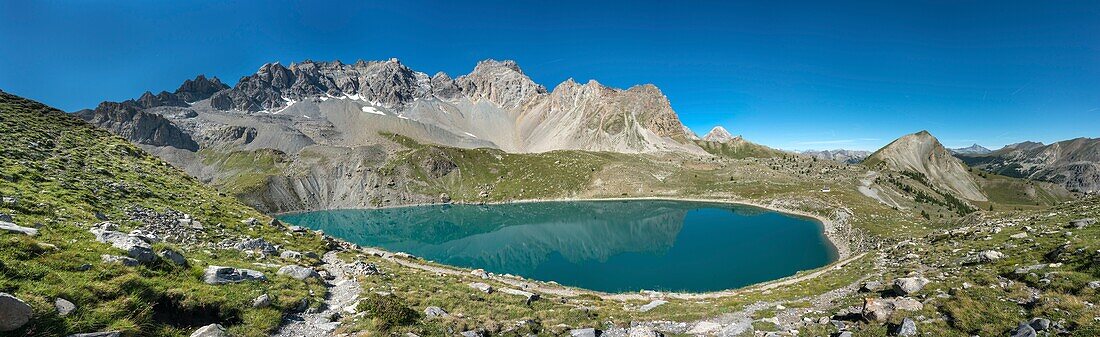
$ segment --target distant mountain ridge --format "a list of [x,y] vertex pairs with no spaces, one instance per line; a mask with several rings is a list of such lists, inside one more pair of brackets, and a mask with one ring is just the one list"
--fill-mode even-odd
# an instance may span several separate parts
[[834,149],[836,150],[807,150],[799,152],[801,154],[811,156],[819,159],[830,160],[852,164],[860,163],[872,153],[870,151],[858,150]]
[[1001,149],[984,154],[958,154],[957,156],[971,166],[983,170],[1007,176],[1052,182],[1062,185],[1071,191],[1082,192],[1100,192],[1100,138],[1077,138],[1047,145],[1037,142],[1025,142],[1008,145]]
[[977,155],[983,154],[987,154],[993,151],[989,149],[977,144],[970,145],[972,146],[961,148],[949,149],[952,153],[956,154]]

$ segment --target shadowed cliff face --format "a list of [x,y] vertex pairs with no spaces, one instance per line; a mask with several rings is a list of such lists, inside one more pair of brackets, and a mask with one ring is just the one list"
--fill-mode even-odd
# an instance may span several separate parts
[[[514,274],[599,290],[614,291],[645,289],[723,289],[782,276],[826,263],[835,257],[816,223],[748,207],[668,201],[558,202],[488,205],[429,206],[371,210],[342,210],[295,214],[281,217],[285,221],[311,227],[365,246],[380,246],[387,249],[406,252],[442,263]],[[715,261],[722,261],[723,270],[716,270]]]

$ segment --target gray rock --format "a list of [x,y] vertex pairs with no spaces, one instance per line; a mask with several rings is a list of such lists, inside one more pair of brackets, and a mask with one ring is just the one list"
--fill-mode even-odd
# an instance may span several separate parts
[[644,326],[633,326],[628,331],[628,337],[663,337],[663,334],[648,327]]
[[0,213],[0,222],[3,222],[14,223],[14,221],[10,214]]
[[319,278],[319,274],[315,271],[313,269],[296,265],[288,265],[280,268],[277,273],[280,275],[285,275],[298,280],[303,280],[314,277]]
[[1012,331],[1011,337],[1037,337],[1037,332],[1027,323],[1021,323],[1017,328]]
[[296,251],[290,250],[286,250],[282,252],[281,252],[279,256],[283,259],[293,260],[297,260],[301,258],[302,254]]
[[893,284],[893,290],[900,295],[909,295],[918,292],[931,281],[922,277],[906,277],[896,279]]
[[906,317],[898,327],[893,331],[894,335],[899,336],[905,337],[916,336],[918,332],[915,322],[910,318]]
[[121,337],[121,331],[108,331],[106,332],[99,332],[85,333],[73,334],[66,337]]
[[238,250],[246,251],[250,251],[262,253],[268,255],[272,255],[277,252],[277,248],[262,238],[254,238],[237,243],[235,246]]
[[1084,218],[1082,219],[1078,219],[1070,221],[1070,226],[1077,228],[1083,228],[1094,224],[1098,221],[1094,218]]
[[270,306],[272,301],[271,300],[270,296],[267,294],[262,294],[253,300],[252,306],[255,308],[264,308]]
[[525,297],[526,304],[530,304],[531,302],[539,299],[540,295],[530,292],[509,288],[500,288],[500,292],[508,294],[520,296]]
[[986,250],[973,255],[968,256],[962,260],[964,264],[973,264],[988,263],[996,261],[1004,258],[1004,254],[1000,252],[992,250]]
[[141,264],[138,260],[128,257],[106,254],[101,255],[101,262],[111,264],[116,263],[121,264],[125,266],[137,266]]
[[256,218],[252,217],[246,219],[241,221],[241,223],[250,226],[254,226],[259,224],[259,222]]
[[469,284],[470,287],[478,290],[488,294],[493,292],[494,288],[486,283],[475,282]]
[[861,292],[877,292],[882,291],[885,287],[882,282],[878,281],[871,281],[863,284],[859,290]]
[[219,266],[209,266],[205,269],[204,276],[204,282],[208,284],[216,284],[237,283],[247,281],[267,281],[265,275],[261,272],[248,269]]
[[1018,268],[1013,272],[1016,274],[1021,275],[1030,273],[1039,270],[1049,267],[1048,266],[1047,264],[1034,264],[1036,265],[1031,265],[1023,267]]
[[599,331],[593,328],[584,328],[580,329],[574,329],[569,331],[570,337],[597,337],[601,334]]
[[449,315],[445,310],[439,307],[434,306],[430,306],[425,308],[424,312],[426,316],[430,318],[441,317],[448,317]]
[[171,249],[162,249],[158,255],[163,258],[177,265],[182,266],[187,266],[188,264],[187,260],[183,255],[176,251]]
[[56,298],[54,302],[55,309],[58,311],[58,315],[62,317],[66,317],[76,309],[76,305],[66,299],[60,298]]
[[27,304],[21,300],[7,293],[0,292],[0,331],[12,331],[18,329],[28,323],[33,313],[32,308]]
[[147,262],[155,260],[156,256],[148,242],[145,241],[140,238],[116,231],[101,229],[92,229],[91,231],[96,237],[97,241],[110,244],[119,249],[126,251],[127,255],[141,262]]
[[1028,323],[1032,328],[1038,332],[1047,331],[1050,327],[1052,322],[1048,319],[1044,318],[1034,318]]
[[480,330],[470,330],[468,331],[464,331],[460,333],[461,336],[466,337],[486,337],[487,335],[484,331]]
[[291,232],[296,233],[308,232],[308,228],[298,226],[293,225],[286,228]]
[[1091,281],[1087,283],[1087,287],[1091,289],[1100,289],[1100,281]]
[[842,331],[840,332],[835,334],[832,336],[839,337],[853,337],[853,336],[852,332],[848,331]]
[[218,324],[212,324],[201,327],[193,332],[189,337],[226,337],[227,335],[224,328]]
[[5,231],[11,233],[22,234],[26,235],[33,236],[37,234],[38,230],[34,228],[20,226],[8,221],[0,221],[0,230]]
[[669,302],[662,300],[654,300],[649,303],[642,306],[639,309],[640,312],[647,312],[654,309],[655,308]]

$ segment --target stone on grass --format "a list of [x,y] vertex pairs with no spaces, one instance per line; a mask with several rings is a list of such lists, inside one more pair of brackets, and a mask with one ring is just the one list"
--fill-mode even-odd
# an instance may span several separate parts
[[8,221],[0,221],[0,230],[5,231],[10,233],[21,234],[32,236],[37,234],[38,230],[34,228],[20,226]]
[[1034,318],[1028,323],[1032,328],[1038,332],[1045,331],[1050,328],[1052,322],[1048,319],[1044,318]]
[[252,303],[252,308],[264,308],[270,306],[272,301],[269,295],[265,293],[255,298]]
[[876,281],[871,281],[863,284],[859,290],[861,292],[877,292],[882,291],[885,287],[882,282]]
[[277,248],[262,238],[255,238],[239,242],[235,246],[235,248],[242,251],[249,251],[258,252],[267,255],[272,255],[277,252]]
[[569,331],[570,337],[596,337],[600,335],[599,331],[593,328],[584,328],[580,329],[573,329]]
[[628,337],[663,337],[663,334],[648,327],[644,326],[633,326],[628,331]]
[[494,289],[491,285],[486,284],[486,283],[475,282],[469,284],[470,287],[478,290],[488,294],[488,293],[492,293]]
[[114,264],[116,263],[125,266],[136,266],[140,265],[140,261],[133,258],[122,256],[106,254],[101,255],[101,259],[103,263]]
[[163,249],[157,254],[161,257],[179,266],[187,266],[188,264],[187,260],[183,255],[176,251],[171,249]]
[[1020,323],[1017,328],[1012,330],[1011,337],[1036,337],[1037,333],[1034,328],[1033,328],[1027,323]]
[[140,238],[116,231],[101,229],[92,229],[91,231],[96,237],[97,241],[110,244],[119,249],[126,251],[128,256],[141,262],[149,262],[155,260],[156,256],[148,242],[145,241]]
[[296,265],[288,265],[280,268],[277,273],[280,275],[285,275],[298,280],[303,280],[315,277],[319,277],[319,274],[315,271],[313,269]]
[[204,282],[208,284],[218,284],[237,283],[247,281],[266,281],[265,275],[261,272],[248,269],[227,267],[223,266],[212,266],[207,267],[204,272]]
[[8,214],[2,213],[0,213],[0,222],[3,222],[14,223],[14,221],[12,217]]
[[863,308],[861,312],[866,319],[874,321],[885,321],[897,311],[918,311],[923,309],[923,304],[915,299],[904,297],[896,298],[884,298],[880,299],[870,298],[865,299]]
[[445,310],[439,307],[435,306],[430,306],[424,309],[425,314],[428,318],[443,317],[448,317],[449,315]]
[[193,332],[189,337],[226,337],[227,335],[224,328],[218,324],[212,324],[201,327]]
[[669,302],[662,300],[654,300],[649,303],[642,306],[639,309],[640,312],[647,312],[654,309],[655,308]]
[[486,335],[484,331],[480,330],[470,330],[468,331],[464,331],[460,333],[461,336],[466,337],[485,337]]
[[898,327],[894,331],[894,335],[904,337],[909,337],[917,335],[917,328],[915,322],[910,318],[906,317]]
[[284,259],[296,260],[301,258],[301,253],[291,250],[286,250],[282,252],[281,252],[279,256]]
[[76,309],[76,305],[66,299],[60,298],[56,298],[54,302],[55,309],[58,311],[58,315],[62,317],[66,317]]
[[922,277],[906,277],[896,279],[893,284],[893,290],[900,295],[909,295],[918,292],[931,281]]
[[501,288],[500,292],[513,295],[525,297],[525,303],[529,304],[533,301],[537,300],[541,297],[539,295],[534,293],[516,289],[508,288]]
[[18,329],[26,324],[32,316],[33,312],[31,307],[20,299],[7,293],[0,292],[0,331],[12,331]]
[[1098,221],[1094,218],[1085,218],[1081,219],[1078,219],[1070,221],[1070,226],[1077,228],[1083,228],[1091,225],[1096,223]]

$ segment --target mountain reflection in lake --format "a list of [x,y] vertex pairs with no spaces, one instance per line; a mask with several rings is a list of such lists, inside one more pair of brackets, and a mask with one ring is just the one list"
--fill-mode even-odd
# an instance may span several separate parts
[[360,245],[405,252],[442,263],[461,267],[480,268],[496,273],[507,273],[600,291],[616,292],[641,290],[712,291],[738,287],[791,275],[797,271],[820,267],[836,259],[836,252],[823,235],[819,224],[811,220],[747,206],[663,200],[632,200],[522,203],[494,205],[439,205],[367,210],[332,210],[284,215],[281,220],[315,229]]

